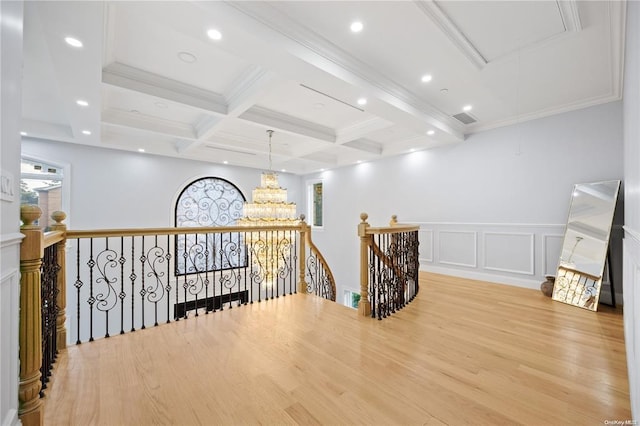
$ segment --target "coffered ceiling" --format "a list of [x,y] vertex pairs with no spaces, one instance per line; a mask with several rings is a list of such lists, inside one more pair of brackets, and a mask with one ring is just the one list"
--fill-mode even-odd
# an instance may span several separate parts
[[[272,141],[273,169],[301,174],[464,141],[469,133],[620,99],[621,95],[625,2],[614,1],[364,1],[112,2],[25,2],[24,43],[23,132],[32,137],[258,168],[269,168],[267,129],[275,130]],[[80,40],[82,47],[68,46],[66,36]],[[362,30],[354,33],[350,28],[355,21],[362,23]],[[216,40],[207,35],[212,28],[221,36]]]

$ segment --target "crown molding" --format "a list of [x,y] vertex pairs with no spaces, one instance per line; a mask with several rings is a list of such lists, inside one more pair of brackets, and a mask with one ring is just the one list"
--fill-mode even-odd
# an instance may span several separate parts
[[332,128],[320,125],[282,113],[258,106],[254,106],[239,116],[239,118],[256,123],[292,133],[297,134],[325,142],[335,143],[336,137]]
[[606,95],[566,104],[558,107],[550,108],[541,110],[528,114],[524,114],[517,117],[510,118],[503,120],[498,120],[480,125],[476,126],[472,125],[468,126],[466,134],[470,134],[477,133],[497,128],[504,127],[542,118],[564,113],[602,104],[622,100],[622,95],[610,93]]
[[153,96],[201,110],[205,112],[226,115],[228,110],[226,102],[223,96],[194,86],[183,83],[132,67],[115,61],[102,69],[102,82],[114,86]]
[[484,57],[451,20],[439,7],[434,0],[415,0],[414,2],[418,8],[436,24],[442,32],[464,56],[473,65],[478,69],[482,69],[488,62]]
[[278,34],[295,43],[295,46],[288,48],[289,53],[337,78],[355,86],[372,90],[380,100],[426,123],[454,136],[458,140],[463,141],[463,127],[432,105],[415,96],[411,92],[382,74],[372,67],[354,57],[339,47],[289,17],[272,3],[266,2],[238,2],[226,1],[227,5]]
[[559,11],[565,27],[566,31],[573,32],[577,32],[582,30],[582,25],[579,12],[579,3],[574,0],[562,0],[560,1],[555,1],[558,5]]

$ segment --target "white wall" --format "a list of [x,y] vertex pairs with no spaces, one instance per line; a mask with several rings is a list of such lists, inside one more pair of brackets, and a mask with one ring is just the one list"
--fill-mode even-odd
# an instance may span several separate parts
[[575,183],[622,178],[622,102],[607,104],[471,135],[464,143],[305,176],[305,182],[322,177],[324,184],[325,229],[314,233],[314,239],[326,257],[338,280],[338,296],[342,297],[343,289],[359,289],[357,224],[360,212],[368,212],[370,226],[385,226],[393,214],[398,214],[400,222],[421,224],[420,250],[423,269],[460,276],[538,288],[546,273],[554,273],[567,217],[571,192]]
[[640,282],[640,126],[639,122],[640,112],[640,86],[638,79],[640,72],[640,4],[635,2],[627,2],[627,28],[625,62],[624,99],[624,146],[625,212],[624,267],[624,297],[625,337],[633,419],[640,420]]
[[[208,176],[222,177],[235,184],[249,201],[253,189],[260,184],[261,170],[171,158],[146,154],[24,138],[22,145],[22,154],[32,156],[58,164],[69,164],[70,176],[64,176],[65,183],[70,185],[70,199],[69,223],[71,229],[125,228],[148,227],[173,227],[174,216],[173,209],[178,195],[185,186],[197,178]],[[288,200],[298,203],[298,211],[301,212],[301,180],[299,176],[283,173],[279,175],[280,186],[288,189]]]
[[[0,168],[3,179],[14,178],[9,187],[3,187],[3,198],[0,202],[0,343],[0,425],[18,425],[18,398],[19,370],[18,357],[19,293],[19,246],[22,236],[19,232],[19,193],[18,184],[20,169],[20,144],[19,127],[21,112],[22,28],[23,3],[1,1],[0,6],[0,77],[1,85],[0,118]],[[15,199],[10,200],[12,191]]]

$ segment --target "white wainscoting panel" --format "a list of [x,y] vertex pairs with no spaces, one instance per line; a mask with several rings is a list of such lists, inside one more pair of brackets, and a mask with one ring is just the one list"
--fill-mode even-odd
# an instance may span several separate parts
[[543,261],[542,270],[544,275],[556,275],[564,236],[561,234],[546,234],[542,236],[542,251],[543,255],[542,260]]
[[629,379],[631,409],[635,419],[640,418],[640,294],[640,233],[625,228],[625,237],[623,243],[624,277],[623,281],[624,319],[625,341]]
[[429,229],[420,229],[418,234],[419,242],[419,262],[433,262],[433,253],[434,249],[433,240],[433,230]]
[[565,224],[465,223],[406,221],[420,225],[419,238],[420,238],[419,257],[422,270],[462,277],[499,283],[534,289],[539,289],[540,285],[545,279],[545,275],[555,275],[563,237]]
[[484,242],[483,249],[484,269],[488,270],[514,273],[528,275],[534,275],[534,269],[535,257],[534,253],[535,247],[535,235],[530,233],[492,232],[483,232],[483,238]]
[[0,279],[0,425],[13,425],[18,423],[18,386],[19,380],[18,373],[19,369],[18,358],[19,286],[19,272],[16,267],[2,272]]
[[439,245],[439,263],[450,265],[477,268],[477,232],[472,231],[450,230],[446,231],[440,231],[438,235]]

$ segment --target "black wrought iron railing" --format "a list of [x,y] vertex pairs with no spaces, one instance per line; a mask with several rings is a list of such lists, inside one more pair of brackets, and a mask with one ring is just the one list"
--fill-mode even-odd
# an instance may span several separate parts
[[19,342],[20,354],[19,415],[24,424],[41,424],[43,406],[40,399],[47,386],[57,351],[66,347],[67,335],[67,289],[72,292],[76,304],[70,307],[69,321],[73,338],[78,343],[201,315],[299,293],[310,293],[334,301],[336,297],[335,281],[324,258],[311,239],[311,230],[302,217],[296,226],[131,229],[113,230],[68,231],[63,221],[67,216],[62,212],[54,212],[51,217],[55,222],[46,234],[36,223],[43,211],[36,205],[22,205],[21,210],[23,238],[20,259],[20,319]]
[[41,292],[42,326],[42,351],[41,382],[42,386],[40,392],[40,396],[44,398],[44,391],[47,387],[53,366],[57,356],[57,318],[59,310],[56,301],[59,293],[57,279],[60,268],[57,257],[57,247],[55,244],[45,248],[41,266]]
[[310,239],[308,226],[302,220],[298,226],[258,227],[171,228],[128,230],[68,231],[67,236],[73,247],[67,275],[73,277],[76,305],[72,314],[72,333],[77,343],[179,320],[303,292],[312,293],[335,302],[335,283],[324,259]]
[[418,240],[418,226],[410,225],[398,225],[395,215],[392,217],[391,226],[382,228],[373,228],[366,222],[367,216],[364,212],[361,216],[362,221],[359,226],[359,235],[361,239],[361,298],[359,304],[359,312],[363,315],[370,315],[375,318],[382,319],[401,309],[414,299],[419,290],[418,275],[419,271]]

